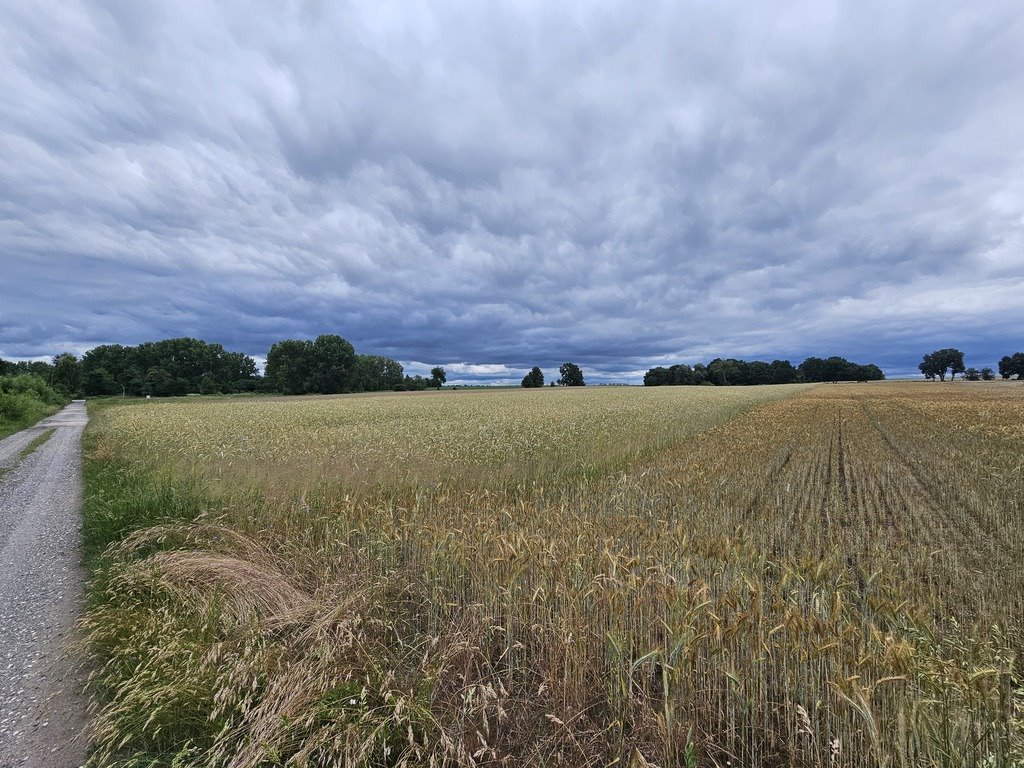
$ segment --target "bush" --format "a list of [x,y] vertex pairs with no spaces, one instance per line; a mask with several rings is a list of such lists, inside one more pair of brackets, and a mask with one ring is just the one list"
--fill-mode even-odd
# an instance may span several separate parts
[[48,385],[42,378],[29,374],[21,374],[14,376],[0,376],[0,438],[29,426],[53,412],[66,403],[66,398]]

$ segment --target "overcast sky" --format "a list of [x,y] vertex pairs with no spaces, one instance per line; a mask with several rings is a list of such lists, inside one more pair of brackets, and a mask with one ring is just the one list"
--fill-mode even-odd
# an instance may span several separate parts
[[550,371],[566,359],[582,364],[591,381],[635,379],[650,365],[731,356],[768,359],[840,354],[898,374],[912,372],[924,351],[958,345],[979,368],[1024,347],[1024,10],[1021,0],[969,2],[549,2],[180,2],[0,1],[0,355],[10,359],[191,334],[262,358],[273,341],[339,332],[363,351],[449,368],[451,380],[516,378],[535,363]]

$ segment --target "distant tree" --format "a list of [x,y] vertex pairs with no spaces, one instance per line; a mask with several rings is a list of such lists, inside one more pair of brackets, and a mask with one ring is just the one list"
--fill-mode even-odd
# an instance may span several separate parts
[[525,388],[538,388],[544,386],[544,376],[542,371],[538,366],[534,366],[522,379],[521,386]]
[[75,355],[68,353],[62,353],[53,358],[50,385],[65,395],[71,397],[78,395],[81,391],[82,379],[82,371],[80,363]]
[[805,382],[868,381],[885,379],[884,372],[875,364],[861,364],[853,363],[842,357],[834,356],[826,359],[811,357],[805,359],[798,368],[799,374]]
[[876,364],[868,364],[866,365],[859,365],[855,367],[858,369],[858,376],[857,380],[864,381],[880,381],[885,379],[884,373]]
[[242,353],[224,351],[220,344],[210,344],[208,348],[209,361],[208,374],[214,378],[220,391],[225,393],[251,391],[256,385],[256,381],[259,377],[255,360],[251,357]]
[[166,369],[154,367],[148,370],[146,375],[145,382],[144,394],[156,397],[164,397],[176,394],[175,389],[175,381]]
[[53,367],[50,362],[34,360],[32,361],[20,361],[14,364],[14,375],[28,374],[43,380],[45,383],[49,384],[52,374]]
[[83,383],[82,387],[83,391],[86,396],[108,396],[122,393],[122,389],[108,372],[103,368],[91,368],[83,377]]
[[405,375],[400,385],[393,388],[402,391],[422,391],[434,387],[434,380],[426,378],[418,374],[413,376]]
[[[663,386],[672,383],[670,370],[662,366],[658,366],[648,370],[643,377],[643,382],[644,386]],[[526,385],[524,379],[524,387]]]
[[567,362],[561,365],[559,369],[560,375],[558,382],[559,386],[585,386],[584,376],[582,371],[575,363]]
[[356,353],[351,343],[336,334],[319,335],[309,348],[309,370],[308,391],[323,394],[333,394],[352,391],[355,377]]
[[831,357],[827,359],[809,357],[797,368],[788,360],[774,360],[770,362],[715,358],[706,367],[698,363],[691,367],[682,363],[668,367],[657,366],[647,371],[643,380],[645,386],[714,384],[720,386],[739,385],[786,384],[804,381],[813,382],[836,381],[863,381],[885,379],[884,374],[879,367],[873,364],[861,365],[853,363],[841,357]]
[[951,379],[955,379],[955,375],[965,370],[963,353],[955,348],[944,348],[925,355],[918,367],[925,377],[931,379],[937,377],[944,382],[947,371],[951,373]]
[[266,376],[274,388],[283,394],[290,395],[303,394],[310,391],[310,384],[313,373],[313,343],[305,340],[284,340],[273,344],[267,355]]
[[790,361],[786,360],[773,360],[768,369],[768,381],[763,383],[776,384],[787,384],[797,382],[801,376],[798,369],[794,367]]
[[965,380],[972,381],[977,381],[981,380],[981,372],[976,368],[972,367],[968,367],[964,372],[964,376]]
[[11,376],[15,375],[17,368],[15,363],[10,361],[6,361],[0,358],[0,376]]
[[951,376],[951,380],[954,379],[957,373],[962,373],[965,371],[964,356],[963,352],[955,349],[946,350],[950,366]]
[[432,387],[441,388],[446,382],[446,373],[444,368],[440,366],[436,366],[431,369]]
[[202,375],[198,389],[200,394],[209,395],[217,394],[221,393],[221,388],[216,380],[210,373]]
[[1002,357],[998,364],[999,375],[1004,379],[1009,379],[1015,376],[1020,380],[1024,380],[1024,352],[1019,352]]
[[741,370],[737,360],[716,358],[709,363],[707,369],[708,380],[717,386],[721,386],[746,383],[745,378],[741,374]]
[[399,389],[404,386],[404,369],[398,362],[390,358],[374,355],[357,355],[356,366],[356,391],[383,391]]
[[[102,345],[85,352],[81,362],[87,395],[114,394],[123,394],[131,396],[143,394],[144,374],[138,366],[135,348],[118,345]],[[116,391],[110,392],[106,391],[105,377],[109,377],[115,383]],[[93,385],[104,391],[90,391]],[[103,371],[101,375],[92,375],[98,371]]]
[[81,361],[82,387],[86,394],[111,394],[108,378],[115,382],[115,393],[129,395],[152,394],[152,382],[147,382],[148,372],[154,368],[165,371],[173,383],[159,389],[170,395],[204,391],[215,392],[247,391],[254,388],[259,378],[255,361],[249,356],[242,353],[226,351],[222,345],[191,338],[177,338],[143,343],[134,348],[118,345],[101,345],[86,352]]
[[995,379],[995,374],[992,368],[988,367],[981,368],[981,376],[982,380],[987,381],[991,381]]

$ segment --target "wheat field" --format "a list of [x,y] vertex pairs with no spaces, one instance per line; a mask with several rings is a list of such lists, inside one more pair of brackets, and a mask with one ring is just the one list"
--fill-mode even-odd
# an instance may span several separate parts
[[262,766],[1014,766],[1024,761],[1024,542],[1023,389],[1014,383],[882,383],[748,388],[602,388],[267,400],[194,400],[99,407],[87,437],[85,534],[95,579],[83,626],[94,660],[94,766]]

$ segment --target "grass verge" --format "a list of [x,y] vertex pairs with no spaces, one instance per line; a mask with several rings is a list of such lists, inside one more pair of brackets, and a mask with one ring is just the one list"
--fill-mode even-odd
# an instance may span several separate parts
[[22,459],[26,458],[47,442],[52,436],[56,430],[55,428],[50,428],[41,433],[40,435],[35,438],[24,448],[20,451],[20,458]]

